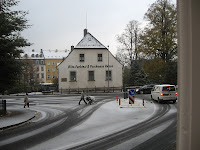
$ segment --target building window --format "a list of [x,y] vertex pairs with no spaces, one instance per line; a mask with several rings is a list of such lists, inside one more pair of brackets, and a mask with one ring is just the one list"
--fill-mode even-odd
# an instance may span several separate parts
[[37,71],[39,71],[39,67],[37,67]]
[[44,73],[41,73],[41,78],[44,78]]
[[59,60],[57,63],[57,67],[60,63],[60,62]]
[[37,75],[37,78],[39,78],[39,72]]
[[52,68],[52,72],[55,72],[55,68]]
[[94,81],[94,71],[88,71],[88,80],[90,81]]
[[80,54],[80,61],[83,62],[84,60],[84,54]]
[[55,61],[54,62],[53,60],[52,65],[55,65]]
[[47,78],[50,79],[50,75],[48,75]]
[[106,71],[106,80],[112,80],[112,75],[111,71]]
[[48,60],[47,65],[50,65],[50,62]]
[[55,79],[55,75],[53,75],[52,78]]
[[71,71],[70,74],[70,81],[76,81],[76,72],[75,71]]
[[98,61],[102,61],[102,54],[98,54]]
[[44,61],[42,59],[41,62],[42,66],[44,63]]
[[50,68],[49,69],[48,67],[47,72],[50,72]]
[[39,63],[39,61],[37,59],[36,62],[37,66]]
[[41,67],[41,71],[44,71],[44,67]]

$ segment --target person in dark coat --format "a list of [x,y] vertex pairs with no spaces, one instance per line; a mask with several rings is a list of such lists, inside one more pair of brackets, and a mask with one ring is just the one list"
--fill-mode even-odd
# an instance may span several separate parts
[[79,104],[80,106],[80,102],[83,100],[85,103],[86,105],[87,103],[84,98],[84,92],[82,90],[81,96],[81,100],[80,98]]

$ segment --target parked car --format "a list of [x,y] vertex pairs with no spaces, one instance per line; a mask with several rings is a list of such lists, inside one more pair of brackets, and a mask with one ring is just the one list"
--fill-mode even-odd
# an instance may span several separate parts
[[140,88],[136,89],[136,93],[141,94],[151,94],[151,92],[154,86],[154,84],[149,84],[151,85],[145,85]]
[[159,103],[163,101],[173,101],[173,103],[175,103],[177,99],[177,93],[176,86],[174,85],[167,85],[163,84],[165,85],[155,85],[152,91],[151,92],[151,99],[153,100],[157,100],[158,102]]

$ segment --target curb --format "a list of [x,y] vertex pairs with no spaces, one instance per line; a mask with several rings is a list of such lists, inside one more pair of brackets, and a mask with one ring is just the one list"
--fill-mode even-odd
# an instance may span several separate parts
[[35,114],[34,116],[24,121],[14,124],[3,127],[0,128],[0,130],[3,130],[11,128],[17,126],[21,125],[29,121],[34,118],[35,118]]

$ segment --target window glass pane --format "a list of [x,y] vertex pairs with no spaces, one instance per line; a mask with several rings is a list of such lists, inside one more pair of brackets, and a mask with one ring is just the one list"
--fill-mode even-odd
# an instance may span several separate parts
[[94,81],[94,71],[89,71],[89,79],[87,80],[91,81]]
[[102,54],[98,54],[98,61],[102,61]]
[[70,80],[72,81],[76,81],[76,72],[72,71],[74,72],[70,72]]
[[111,71],[106,71],[106,80],[112,80],[112,76]]
[[162,91],[175,91],[175,86],[165,86],[167,87],[163,87]]
[[80,54],[80,61],[84,61],[84,54]]

